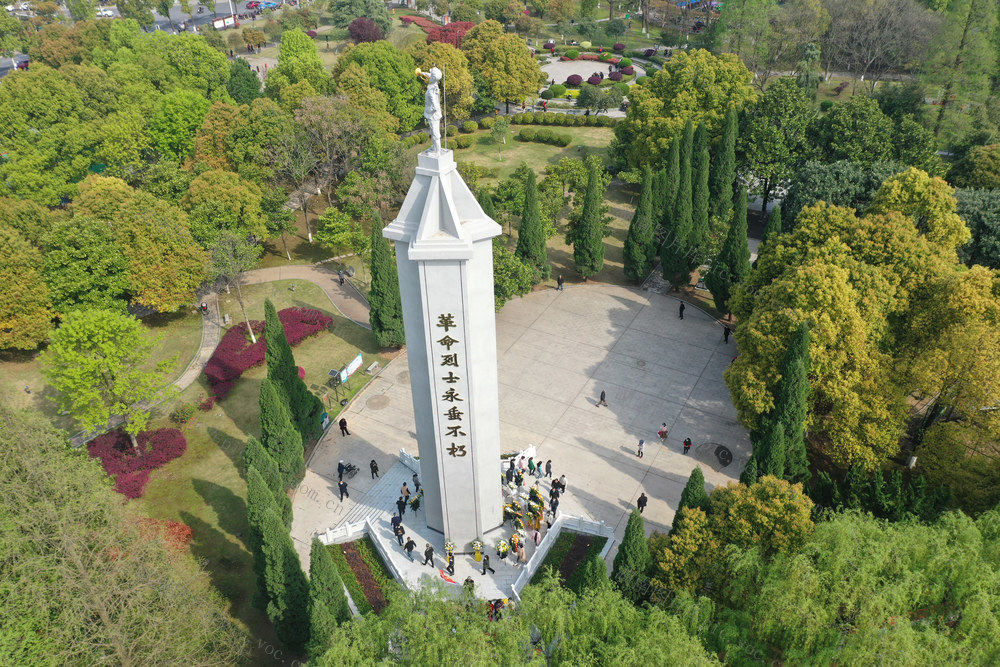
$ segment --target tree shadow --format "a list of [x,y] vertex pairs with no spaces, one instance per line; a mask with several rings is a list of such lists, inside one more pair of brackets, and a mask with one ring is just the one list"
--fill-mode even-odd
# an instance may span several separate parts
[[210,426],[205,429],[208,436],[226,455],[232,462],[239,472],[241,476],[245,479],[245,472],[243,468],[243,452],[245,448],[245,441],[238,439],[219,429]]
[[222,530],[245,543],[247,534],[246,507],[244,500],[225,487],[210,481],[198,479],[192,479],[192,486],[210,508],[214,510],[218,518],[219,526]]

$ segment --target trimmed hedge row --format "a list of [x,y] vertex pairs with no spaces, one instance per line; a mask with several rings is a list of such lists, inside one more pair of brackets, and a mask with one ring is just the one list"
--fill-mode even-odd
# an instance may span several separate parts
[[618,120],[609,116],[574,114],[535,112],[526,112],[520,114],[510,115],[511,123],[517,125],[529,125],[533,124],[540,125],[583,126],[613,127]]
[[421,132],[419,133],[405,137],[402,141],[403,145],[407,148],[427,142],[430,138],[430,135],[426,132]]
[[564,147],[568,146],[572,140],[571,134],[557,134],[547,128],[537,129],[526,127],[521,129],[517,137],[519,141],[542,143]]

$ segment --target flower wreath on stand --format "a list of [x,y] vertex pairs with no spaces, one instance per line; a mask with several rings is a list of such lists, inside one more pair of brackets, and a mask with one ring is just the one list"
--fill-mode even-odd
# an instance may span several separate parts
[[497,554],[501,559],[505,559],[509,550],[509,545],[507,541],[503,539],[498,541],[496,546]]
[[479,552],[483,550],[484,545],[482,541],[477,539],[473,541],[471,545],[473,550]]
[[419,510],[423,493],[423,489],[421,488],[414,497],[410,499],[409,504],[413,513]]
[[453,541],[447,539],[444,544],[445,553],[449,554],[453,553],[455,549],[455,545]]

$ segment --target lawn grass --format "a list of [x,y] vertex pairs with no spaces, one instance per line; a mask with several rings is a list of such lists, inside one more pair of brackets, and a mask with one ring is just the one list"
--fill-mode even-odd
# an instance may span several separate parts
[[[187,453],[154,472],[143,498],[134,502],[138,511],[147,516],[184,522],[195,531],[190,553],[202,563],[212,584],[228,600],[230,614],[257,638],[274,644],[273,629],[265,614],[251,605],[256,585],[252,569],[252,558],[244,539],[247,534],[245,501],[246,489],[241,461],[245,442],[249,435],[259,436],[258,399],[260,383],[266,375],[265,366],[250,369],[236,384],[230,394],[208,411],[198,411],[182,429],[188,441]],[[317,286],[301,281],[279,281],[244,287],[243,294],[250,318],[263,319],[263,299],[270,297],[278,309],[295,306],[315,308],[334,318],[333,329],[319,333],[293,349],[296,362],[306,370],[306,382],[317,391],[323,391],[328,369],[344,365],[361,350],[367,362],[378,359],[383,365],[390,357],[380,353],[372,333],[336,314],[328,298]],[[196,404],[209,392],[204,373],[197,381],[169,402],[154,408],[150,429],[170,425],[167,416],[178,404]],[[221,297],[226,301],[223,312],[232,312],[233,325],[240,324],[242,316],[234,294]],[[360,390],[365,382],[352,379],[352,394]],[[342,409],[335,402],[331,415]]]
[[[43,374],[38,351],[0,351],[0,399],[13,407],[35,409],[49,418],[56,427],[72,432],[80,430],[74,420],[66,415],[60,415],[57,405],[53,399],[57,394],[48,384]],[[166,378],[171,382],[180,375],[197,352],[201,342],[201,317],[192,305],[176,313],[150,316],[142,320],[152,335],[160,337],[160,343],[152,350],[150,366],[169,358],[176,358]],[[25,387],[30,388],[30,393],[25,391]]]
[[[546,166],[557,163],[563,157],[582,158],[589,154],[597,154],[607,162],[608,156],[608,146],[613,136],[613,128],[587,127],[545,126],[560,134],[567,133],[573,137],[572,143],[565,148],[541,143],[516,141],[515,136],[522,126],[512,124],[506,145],[502,146],[500,152],[502,159],[498,159],[498,147],[489,138],[489,131],[481,130],[469,135],[474,138],[473,145],[466,149],[456,149],[454,155],[455,161],[465,161],[491,168],[499,168],[499,179],[507,178],[523,161],[528,164],[541,176]],[[426,149],[426,144],[414,148],[415,154]]]
[[540,582],[546,570],[551,570],[556,573],[558,572],[562,562],[576,537],[577,533],[564,530],[560,532],[542,563],[537,570],[530,583],[533,584]]

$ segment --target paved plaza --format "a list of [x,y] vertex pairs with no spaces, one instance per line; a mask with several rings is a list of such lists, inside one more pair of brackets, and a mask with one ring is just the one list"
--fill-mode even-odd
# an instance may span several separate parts
[[[555,476],[566,474],[568,490],[559,511],[605,522],[620,540],[636,498],[644,491],[650,500],[645,512],[647,531],[667,531],[691,468],[700,464],[710,489],[737,479],[751,453],[748,434],[739,424],[721,374],[737,352],[734,340],[724,345],[721,324],[690,304],[680,320],[677,298],[619,286],[585,285],[559,290],[543,290],[509,302],[497,316],[500,414],[502,451],[514,452],[534,444],[542,461],[552,459]],[[307,475],[295,495],[292,536],[305,561],[313,533],[366,518],[385,527],[395,508],[399,485],[413,474],[398,461],[400,448],[417,454],[406,354],[389,363],[344,412],[352,435],[343,437],[335,425],[325,434],[308,463]],[[356,464],[361,471],[349,481],[350,499],[338,500],[336,467],[340,458]],[[443,555],[443,537],[416,533],[420,552],[427,540]],[[721,444],[732,451],[733,462],[723,468],[714,453]],[[385,483],[370,479],[368,464],[373,458],[380,464]],[[474,565],[469,557],[456,573],[459,583]],[[670,435],[662,445],[655,431],[666,421]],[[643,459],[635,455],[639,438],[647,441]],[[688,456],[681,452],[685,437],[695,443]],[[600,391],[605,390],[609,406],[596,407]]]

